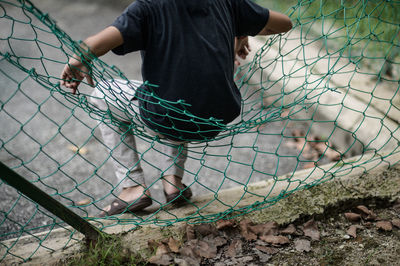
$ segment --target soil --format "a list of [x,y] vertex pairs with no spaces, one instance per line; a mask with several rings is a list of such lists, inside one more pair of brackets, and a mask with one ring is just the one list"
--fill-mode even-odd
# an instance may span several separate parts
[[[227,222],[224,228],[218,229],[220,222],[214,227],[210,225],[199,225],[191,227],[195,236],[192,240],[187,231],[186,240],[182,243],[178,252],[172,252],[170,246],[170,240],[165,239],[156,245],[156,251],[162,244],[165,251],[151,257],[148,261],[153,262],[157,265],[168,265],[172,264],[181,265],[264,265],[399,265],[400,251],[400,200],[390,202],[380,199],[365,200],[366,205],[357,205],[344,209],[335,207],[327,210],[323,215],[298,219],[289,226],[276,226],[269,233],[266,227],[270,228],[272,223],[262,223],[263,233],[257,232],[257,226],[248,220],[243,220],[239,223]],[[356,218],[351,221],[349,213],[353,213]],[[356,228],[356,233],[348,231],[351,228]],[[368,215],[360,209],[369,211],[372,215]],[[282,237],[278,238],[265,237],[269,235]]]

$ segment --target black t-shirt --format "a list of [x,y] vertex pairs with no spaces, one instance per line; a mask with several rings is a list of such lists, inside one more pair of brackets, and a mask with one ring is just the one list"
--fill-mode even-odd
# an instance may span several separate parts
[[233,80],[234,70],[234,36],[255,36],[267,23],[270,11],[255,4],[249,0],[135,0],[112,25],[119,29],[124,39],[124,44],[112,50],[117,54],[121,55],[134,51],[142,51],[143,60],[142,69],[143,80],[156,86],[144,85],[138,91],[137,95],[139,99],[141,116],[147,125],[169,138],[176,140],[202,140],[214,137],[222,130],[226,124],[232,121],[240,114],[241,104],[241,98],[240,93]]

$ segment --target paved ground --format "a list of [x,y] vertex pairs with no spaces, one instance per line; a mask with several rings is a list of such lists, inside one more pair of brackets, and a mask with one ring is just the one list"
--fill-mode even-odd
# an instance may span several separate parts
[[[0,124],[5,126],[0,127],[0,139],[3,146],[0,149],[0,160],[10,166],[15,167],[20,174],[31,180],[37,180],[36,184],[51,194],[57,194],[56,198],[68,205],[87,198],[96,203],[97,208],[92,206],[78,211],[82,216],[93,215],[111,200],[109,194],[115,184],[115,178],[108,153],[102,144],[100,136],[94,120],[58,93],[51,92],[28,78],[19,70],[4,61],[0,61],[0,83],[3,88],[0,91],[0,100],[5,103],[4,108],[0,113]],[[284,127],[283,122],[276,122],[259,129],[262,134],[244,134],[212,143],[207,146],[192,145],[188,160],[184,179],[187,184],[193,183],[192,189],[197,195],[250,182],[254,182],[291,172],[301,167],[296,160],[297,151],[282,144],[281,132]],[[63,29],[74,39],[79,40],[97,32],[114,21],[115,17],[126,7],[126,2],[59,0],[42,0],[37,2],[37,6],[57,21],[59,27]],[[36,207],[27,200],[19,196],[14,189],[0,183],[0,237],[5,238],[16,237],[16,234],[6,234],[23,228],[27,229],[54,223],[45,213],[37,212]],[[109,54],[101,58],[110,65],[116,65],[131,79],[140,79],[140,55],[136,53],[121,57]],[[138,140],[138,146],[141,151],[148,151],[143,158],[143,167],[148,177],[147,181],[150,185],[160,173],[154,167],[162,157],[145,141]],[[13,29],[13,35],[57,44],[54,36],[33,30],[26,24],[17,23]],[[9,43],[16,53],[28,56],[40,54],[41,43],[18,41],[14,40]],[[64,65],[48,60],[42,60],[49,76],[58,76]],[[66,61],[65,55],[58,49],[47,46],[44,55],[58,61]],[[0,29],[1,39],[10,35],[11,24],[2,19]],[[154,183],[151,190],[153,196],[160,201],[164,201],[159,183]],[[38,60],[32,62],[26,58],[22,63],[36,68],[39,73],[44,71]],[[15,8],[6,6],[7,14],[22,16]],[[84,147],[80,155],[74,154],[73,145]],[[8,44],[2,43],[0,49],[8,49]],[[22,85],[17,92],[15,80]],[[286,135],[290,134],[291,128],[287,127],[285,131]],[[297,129],[303,125],[297,124]]]

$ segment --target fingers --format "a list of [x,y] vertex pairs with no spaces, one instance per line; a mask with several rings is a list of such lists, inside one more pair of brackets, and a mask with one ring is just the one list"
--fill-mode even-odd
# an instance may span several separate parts
[[60,77],[61,83],[62,86],[66,86],[66,82],[68,75],[67,67],[70,68],[67,66],[65,66],[62,72]]
[[247,55],[249,54],[251,50],[249,46],[248,45],[243,47],[237,52],[237,54],[238,56],[243,59],[246,59]]
[[77,77],[71,69],[69,65],[66,65],[60,77],[61,81],[61,85],[69,89],[70,89],[72,94],[75,94],[80,82],[77,81]]
[[94,82],[92,76],[91,76],[88,68],[80,62],[76,60],[72,60],[67,64],[66,64],[62,72],[60,77],[61,81],[61,85],[65,87],[70,89],[72,94],[75,94],[80,84],[85,77],[87,81],[87,82],[90,86],[94,87]]
[[235,42],[236,48],[236,53],[238,57],[242,59],[246,59],[247,56],[250,52],[251,51],[250,46],[248,41],[248,37],[245,37]]
[[247,37],[243,39],[242,39],[239,41],[235,42],[235,45],[237,45],[236,56],[238,57],[234,60],[236,61],[234,62],[236,66],[240,66],[241,64],[239,60],[237,58],[239,58],[243,60],[245,60],[251,51],[250,45],[249,45]]
[[72,94],[76,94],[77,88],[78,87],[70,87],[71,92]]
[[92,77],[90,77],[92,76],[88,74],[87,76],[86,74],[86,78],[88,83],[91,87],[94,87],[94,82]]

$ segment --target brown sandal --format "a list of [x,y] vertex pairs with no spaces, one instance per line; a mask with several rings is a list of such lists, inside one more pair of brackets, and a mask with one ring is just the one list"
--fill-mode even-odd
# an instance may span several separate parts
[[184,188],[179,191],[174,193],[168,194],[164,191],[164,194],[166,198],[166,203],[170,203],[171,202],[176,205],[180,205],[188,202],[189,200],[192,196],[192,192],[190,188],[187,188],[187,186],[183,184]]
[[138,200],[137,199],[132,201],[127,202],[120,199],[118,199],[114,200],[111,204],[110,210],[106,211],[103,210],[99,215],[99,217],[103,217],[108,216],[119,214],[126,212],[132,212],[139,211],[144,209],[152,204],[152,199],[148,197],[145,197]]

